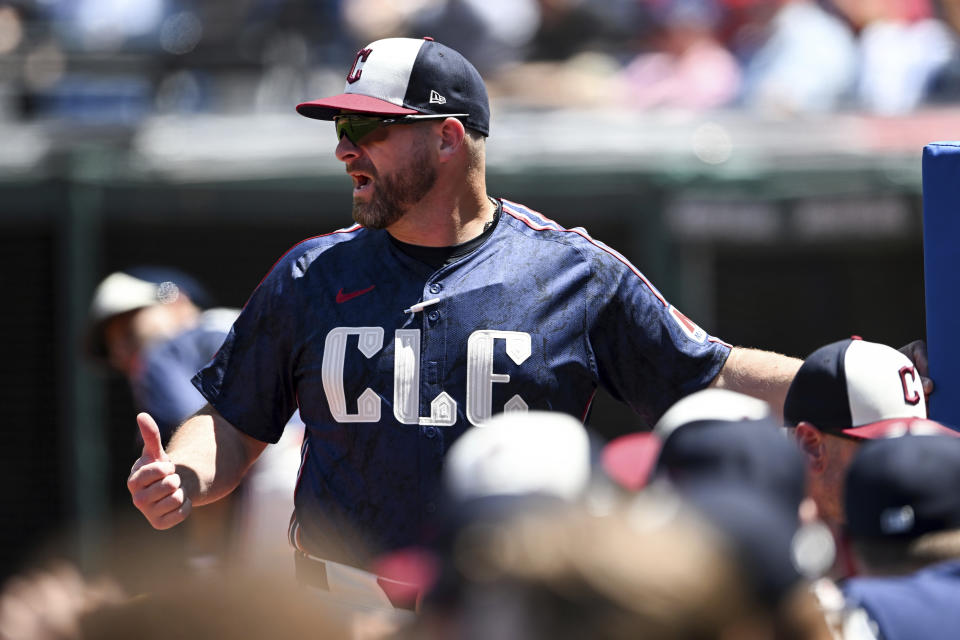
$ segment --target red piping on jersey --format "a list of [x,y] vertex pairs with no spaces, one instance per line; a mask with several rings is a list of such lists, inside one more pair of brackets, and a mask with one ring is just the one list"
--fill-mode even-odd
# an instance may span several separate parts
[[[550,230],[576,234],[600,249],[606,252],[629,268],[650,290],[664,306],[670,306],[649,280],[626,259],[610,248],[596,241],[584,232],[576,229],[566,229],[538,212],[531,211],[554,225],[555,226],[545,226],[539,225],[520,211],[507,207],[503,209],[535,231],[543,231]],[[517,207],[523,207],[504,198],[503,203]]]
[[597,390],[598,389],[594,388],[586,404],[584,411],[583,411],[580,419],[581,423],[585,422],[593,401],[595,397]]
[[[651,282],[624,257],[611,248],[595,240],[584,232],[576,229],[567,229],[538,212],[529,209],[520,204],[501,198],[502,202],[513,207],[521,208],[536,214],[555,226],[547,226],[539,225],[520,211],[505,206],[503,210],[509,213],[532,229],[539,231],[551,230],[577,234],[598,248],[606,252],[625,265],[639,278],[644,282],[650,290],[664,306],[670,306]],[[717,343],[732,348],[732,346],[724,341],[708,334],[707,341]]]

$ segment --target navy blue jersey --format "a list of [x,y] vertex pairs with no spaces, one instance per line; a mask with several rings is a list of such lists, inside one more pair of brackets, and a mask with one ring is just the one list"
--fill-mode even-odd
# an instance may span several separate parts
[[651,423],[676,400],[707,385],[718,374],[731,347],[711,337],[673,308],[630,262],[580,229],[567,229],[522,206],[502,200],[503,215],[489,239],[473,253],[436,270],[400,251],[385,232],[355,226],[305,241],[284,255],[254,292],[212,363],[193,379],[205,397],[229,422],[256,439],[275,443],[296,408],[307,426],[291,536],[295,544],[314,554],[347,562],[355,560],[343,537],[379,551],[413,543],[437,504],[444,452],[464,430],[502,411],[553,410],[584,419],[598,385],[632,406],[644,420]]
[[201,316],[197,325],[147,349],[144,355],[142,368],[131,382],[134,397],[138,408],[151,414],[157,422],[165,447],[178,425],[198,410],[205,404],[205,400],[190,383],[192,377],[197,370],[207,364],[218,350],[237,315],[237,309],[218,309],[206,310]]
[[850,578],[842,587],[848,608],[862,607],[877,628],[876,636],[884,640],[907,640],[911,639],[938,640],[956,639],[960,630],[960,609],[957,605],[960,600],[960,561],[954,560],[931,565],[912,574],[901,576],[867,577]]

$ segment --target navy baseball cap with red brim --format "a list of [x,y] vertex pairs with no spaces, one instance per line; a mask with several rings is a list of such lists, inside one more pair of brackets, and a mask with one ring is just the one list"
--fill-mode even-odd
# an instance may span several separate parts
[[489,108],[487,92],[482,78],[476,68],[458,52],[429,38],[388,38],[373,42],[358,51],[348,72],[343,93],[329,97],[302,103],[296,107],[299,114],[315,119],[330,120],[344,111],[375,115],[458,115],[466,126],[484,135],[489,135]]

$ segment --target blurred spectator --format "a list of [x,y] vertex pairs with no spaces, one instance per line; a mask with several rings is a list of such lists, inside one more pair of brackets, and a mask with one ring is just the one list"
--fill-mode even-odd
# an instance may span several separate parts
[[[140,266],[110,274],[97,287],[91,301],[85,338],[85,350],[90,358],[122,374],[129,384],[138,409],[151,413],[157,421],[163,443],[167,442],[178,425],[204,405],[205,401],[189,381],[193,375],[210,360],[222,343],[239,311],[226,308],[208,308],[212,300],[204,287],[190,275],[170,267]],[[202,564],[245,556],[251,547],[271,537],[282,540],[293,508],[291,496],[299,463],[298,436],[302,437],[302,427],[292,430],[283,443],[258,461],[251,472],[250,479],[230,500],[199,510],[191,520],[188,554],[191,562]]]
[[867,442],[857,453],[849,468],[845,490],[846,535],[850,538],[857,563],[857,576],[905,575],[936,562],[960,559],[960,492],[955,490],[960,484],[960,440],[946,435],[910,435]]
[[[711,524],[723,533],[755,596],[769,609],[775,629],[770,637],[804,637],[804,632],[825,638],[827,622],[811,589],[810,580],[818,578],[833,564],[836,549],[830,532],[817,519],[805,496],[805,465],[803,457],[771,418],[771,407],[760,400],[725,390],[709,389],[688,396],[671,407],[657,423],[653,433],[622,437],[609,443],[604,452],[605,468],[624,485],[634,489],[648,482],[653,490],[666,484],[695,506]],[[636,465],[648,469],[638,476],[630,474]]]
[[525,106],[561,108],[565,107],[622,105],[624,101],[624,86],[619,76],[624,60],[628,59],[647,29],[645,12],[641,4],[630,0],[538,0],[533,3],[538,19],[534,30],[524,39],[519,49],[513,43],[505,49],[512,55],[503,59],[498,69],[487,78],[490,95],[501,102]]
[[452,549],[449,561],[458,575],[460,589],[453,598],[427,600],[420,618],[405,637],[428,638],[563,638],[730,639],[793,637],[798,638],[824,638],[815,626],[803,631],[793,624],[791,636],[776,635],[777,621],[765,602],[758,599],[726,537],[674,495],[666,491],[649,493],[600,513],[583,506],[567,504],[554,510],[521,511],[510,520],[475,528]]
[[720,22],[722,8],[716,0],[661,0],[651,3],[655,27],[651,40],[652,50],[633,59],[621,73],[627,89],[627,104],[639,108],[661,107],[700,110],[722,107],[733,101],[740,91],[741,73],[736,59],[719,39],[717,30]]
[[178,583],[162,583],[156,590],[130,599],[120,604],[98,608],[83,617],[80,622],[81,632],[77,640],[125,640],[131,638],[146,640],[167,640],[173,638],[228,640],[240,638],[269,638],[273,640],[300,640],[311,637],[337,639],[381,637],[360,627],[351,627],[333,616],[323,602],[318,602],[294,583],[275,572],[234,572],[221,575],[195,576]]
[[[408,35],[416,37],[412,32],[413,28],[411,24],[420,12],[442,11],[447,2],[443,0],[411,0],[401,3],[388,0],[346,0],[341,3],[341,13],[342,25],[361,48],[363,44],[384,38]],[[436,36],[430,32],[418,35]]]
[[268,568],[202,575],[184,576],[166,566],[151,561],[154,548],[140,540],[135,546],[140,556],[128,559],[149,574],[149,591],[129,592],[109,574],[90,579],[73,565],[61,562],[46,568],[27,571],[10,579],[0,594],[0,636],[6,640],[102,640],[138,638],[143,640],[180,638],[222,640],[241,638],[270,638],[280,640],[297,640],[307,637],[336,638],[372,638],[369,627],[351,627],[341,624],[322,603],[317,602],[291,580],[286,572]]
[[58,562],[46,567],[29,570],[10,578],[0,592],[0,636],[6,640],[78,640],[83,637],[81,633],[81,622],[83,617],[99,609],[125,602],[129,597],[115,579],[104,577],[89,581],[72,563]]
[[956,52],[956,35],[945,22],[934,16],[934,8],[930,0],[832,0],[842,15],[848,20],[858,34],[859,64],[856,94],[858,105],[870,112],[886,115],[900,115],[910,112],[925,101],[933,77],[947,65]]
[[493,77],[500,69],[521,59],[527,45],[537,32],[540,25],[540,10],[536,0],[441,0],[430,3],[421,11],[412,17],[407,34],[413,37],[429,35],[439,41],[451,44],[476,66],[483,77]]
[[631,433],[614,439],[603,447],[602,462],[605,472],[620,485],[629,490],[638,490],[647,484],[657,461],[663,443],[674,432],[689,425],[720,421],[735,422],[745,420],[762,420],[771,416],[771,406],[763,401],[731,390],[708,388],[686,396],[670,407],[656,423],[652,432]]
[[0,114],[20,112],[28,117],[53,117],[93,126],[135,126],[152,114],[274,112],[313,93],[329,94],[343,79],[334,65],[367,42],[384,37],[428,35],[456,45],[487,76],[491,96],[503,104],[552,108],[612,106],[642,109],[705,110],[737,106],[767,115],[788,117],[854,108],[886,115],[906,114],[926,103],[954,103],[960,95],[960,60],[956,44],[960,13],[949,0],[934,7],[931,0],[519,0],[412,0],[402,3],[379,0],[325,0],[315,3],[274,0],[204,3],[118,0],[63,2],[9,2],[0,7],[0,55],[11,56],[0,83]]
[[[568,519],[581,508],[599,523],[617,529],[620,506],[616,494],[605,492],[592,467],[588,435],[580,424],[568,416],[537,412],[530,414],[504,414],[465,433],[452,447],[445,468],[445,481],[451,500],[448,540],[439,546],[441,575],[424,604],[426,633],[467,637],[485,633],[502,637],[574,637],[594,625],[599,637],[619,637],[614,629],[592,620],[610,609],[593,595],[567,604],[572,607],[561,622],[542,622],[531,628],[527,616],[554,617],[539,608],[547,602],[538,590],[552,588],[548,582],[525,585],[518,593],[511,567],[500,567],[485,554],[500,554],[500,544],[510,544],[513,529],[535,520],[554,523],[558,530],[569,526]],[[716,534],[727,560],[733,563],[757,613],[759,626],[768,625],[769,637],[825,637],[826,626],[796,569],[794,548],[804,476],[803,459],[772,421],[739,419],[770,414],[769,406],[761,401],[724,390],[709,390],[693,400],[685,399],[669,410],[657,425],[665,437],[663,474],[677,473],[674,480],[705,520],[699,526]],[[576,563],[586,580],[606,582],[607,561],[599,559],[593,576],[585,577],[590,563],[604,554],[617,554],[617,548],[594,552],[582,548],[583,559],[571,560],[567,555],[580,547],[567,540],[570,551],[546,541],[538,565]],[[638,503],[646,509],[659,505],[671,514],[678,506],[672,490],[660,484]],[[668,632],[658,624],[673,624],[678,638],[689,632],[677,621],[651,623],[638,616],[634,632],[650,638]],[[497,610],[474,610],[473,606],[503,606],[515,597],[520,598],[503,611],[505,627],[484,627],[491,622],[473,616],[498,615]],[[639,568],[627,567],[612,581],[629,593],[628,575]],[[703,416],[720,414],[730,418],[728,422],[710,420]],[[605,546],[608,540],[598,533],[591,545]],[[510,552],[507,562],[524,561]],[[546,438],[553,443],[548,451],[541,446]],[[584,526],[575,514],[573,527]],[[566,577],[552,576],[569,587]],[[636,544],[645,544],[642,530]],[[593,597],[596,610],[586,604]],[[672,568],[681,572],[682,562]]]
[[527,47],[523,60],[530,62],[566,62],[585,52],[590,52],[618,60],[628,57],[630,51],[637,46],[649,27],[647,13],[642,3],[634,0],[537,0],[540,17],[539,28]]
[[860,632],[856,637],[895,640],[910,638],[937,640],[955,637],[960,624],[960,610],[956,605],[960,596],[960,473],[960,440],[945,436],[909,436],[866,443],[852,460],[845,487],[847,534],[850,538],[860,575],[847,581],[843,588],[847,603],[846,630]]
[[[528,411],[521,413],[505,413],[497,415],[481,425],[467,430],[451,447],[444,464],[445,491],[454,503],[462,505],[472,500],[491,496],[549,494],[570,501],[579,500],[588,489],[593,473],[591,438],[584,425],[567,414],[538,411]],[[537,445],[551,441],[549,451]]]
[[724,483],[753,487],[766,494],[785,511],[793,514],[794,526],[798,525],[800,507],[805,495],[805,470],[802,456],[771,419],[733,421],[703,421],[686,425],[676,430],[665,439],[654,468],[653,479],[666,479],[683,493],[686,486],[694,486],[704,483]]
[[[751,484],[749,477],[703,475],[699,478],[688,479],[681,488],[682,495],[726,540],[728,553],[741,569],[754,599],[767,611],[773,628],[767,637],[779,639],[808,638],[830,638],[827,622],[811,589],[809,579],[815,577],[830,564],[833,556],[833,545],[823,546],[817,527],[798,528],[797,510],[784,501],[784,496],[769,491],[759,482]],[[782,458],[782,452],[771,455],[776,461]],[[732,422],[725,427],[738,429]]]
[[[377,558],[377,574],[416,586],[405,594],[409,602],[431,590],[435,598],[448,599],[459,590],[458,579],[442,562],[473,530],[506,522],[521,514],[537,511],[554,511],[568,504],[591,502],[596,505],[612,500],[612,489],[595,465],[599,442],[579,421],[566,414],[542,411],[500,413],[483,424],[467,430],[451,447],[445,461],[443,474],[444,492],[437,518],[424,531],[422,548],[406,549]],[[550,442],[550,446],[544,449],[543,442]]]
[[745,52],[744,84],[741,99],[743,106],[766,114],[786,116],[809,113],[821,113],[833,111],[847,104],[851,98],[857,71],[857,53],[855,37],[848,25],[825,9],[817,0],[777,0],[769,6],[776,10],[767,23],[752,24],[755,50]]
[[675,501],[661,503],[651,501],[601,517],[575,507],[519,512],[514,519],[471,529],[450,552],[449,563],[456,573],[457,592],[428,600],[408,638],[563,638],[719,638],[739,624],[751,623],[758,612],[750,601],[738,570],[715,537]]
[[85,344],[87,354],[94,360],[108,365],[127,379],[138,407],[156,417],[164,444],[181,421],[204,405],[205,401],[189,382],[196,370],[206,364],[222,343],[238,311],[233,309],[206,309],[210,303],[209,293],[194,278],[174,268],[143,266],[109,274],[98,286],[91,300]]

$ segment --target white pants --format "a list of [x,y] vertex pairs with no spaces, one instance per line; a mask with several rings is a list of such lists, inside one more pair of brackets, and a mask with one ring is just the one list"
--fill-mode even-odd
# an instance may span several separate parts
[[395,607],[381,586],[377,575],[357,568],[300,553],[297,562],[310,568],[310,572],[321,576],[325,574],[326,586],[319,581],[303,578],[305,573],[298,565],[298,578],[303,586],[316,596],[335,615],[353,631],[352,638],[367,639],[386,637],[415,619],[414,611]]

